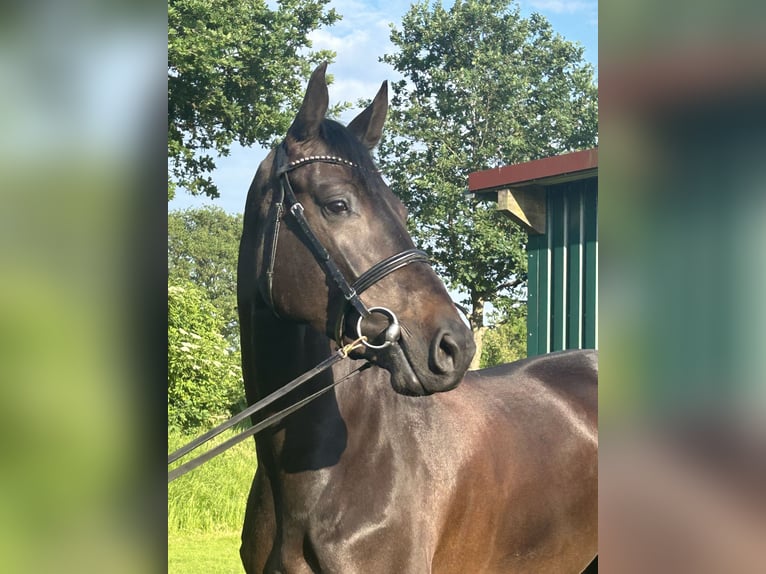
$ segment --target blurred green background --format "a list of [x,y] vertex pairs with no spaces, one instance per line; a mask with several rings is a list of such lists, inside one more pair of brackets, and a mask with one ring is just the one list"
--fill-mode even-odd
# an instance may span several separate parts
[[[165,130],[165,6],[145,3],[65,1],[3,4],[0,10],[0,126],[0,325],[0,552],[3,572],[147,572],[165,570],[164,450],[165,342]],[[157,202],[147,183],[157,178]]]

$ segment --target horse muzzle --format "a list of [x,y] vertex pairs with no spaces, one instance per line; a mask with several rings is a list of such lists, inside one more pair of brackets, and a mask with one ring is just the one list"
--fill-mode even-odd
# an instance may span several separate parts
[[461,382],[475,352],[475,345],[470,330],[459,321],[447,321],[433,330],[434,335],[430,337],[419,336],[402,324],[393,312],[386,308],[372,307],[370,316],[365,318],[359,317],[356,323],[356,335],[366,337],[361,355],[391,373],[391,382],[394,389],[401,394],[421,396],[451,390]]

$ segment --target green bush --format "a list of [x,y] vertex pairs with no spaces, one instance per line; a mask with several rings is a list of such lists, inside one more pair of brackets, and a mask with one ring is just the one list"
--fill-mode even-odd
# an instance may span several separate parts
[[482,368],[508,363],[527,357],[527,344],[526,305],[518,307],[509,309],[503,313],[502,322],[498,322],[486,331],[483,337],[482,355],[480,364]]
[[243,389],[239,352],[230,348],[222,334],[224,320],[202,291],[190,284],[168,286],[168,427],[186,432],[211,427],[228,417],[242,401]]
[[205,206],[204,207],[168,212],[168,277],[171,284],[184,284],[190,282],[203,291],[217,310],[223,322],[222,333],[232,347],[239,348],[239,335],[236,296],[236,273],[240,238],[243,225],[242,215],[229,214],[219,207]]

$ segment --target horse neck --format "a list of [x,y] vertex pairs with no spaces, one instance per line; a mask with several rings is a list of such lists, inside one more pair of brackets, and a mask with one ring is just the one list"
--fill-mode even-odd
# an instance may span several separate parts
[[269,309],[257,310],[253,326],[251,350],[251,372],[245,382],[249,402],[253,402],[273,392],[304,372],[308,371],[330,355],[331,351],[330,340],[323,334],[317,332],[307,325],[293,323],[279,319]]
[[[330,391],[289,416],[272,430],[260,434],[257,440],[260,462],[277,470],[296,472],[330,466],[336,463],[345,447],[347,435],[334,393]],[[325,335],[317,332],[310,327],[281,320],[268,312],[258,313],[253,334],[252,359],[246,382],[248,401],[252,403],[278,389],[317,365],[331,354],[331,342]],[[283,408],[333,382],[333,370],[326,370],[276,403],[277,408]]]

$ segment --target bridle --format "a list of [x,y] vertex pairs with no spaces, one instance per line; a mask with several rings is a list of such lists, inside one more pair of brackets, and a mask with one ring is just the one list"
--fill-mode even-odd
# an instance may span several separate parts
[[[298,168],[311,163],[330,163],[357,169],[365,169],[353,162],[334,156],[310,156],[286,163],[286,153],[282,144],[276,151],[276,174],[279,179],[279,184],[274,201],[275,213],[274,230],[268,250],[269,257],[267,267],[267,303],[276,315],[273,300],[273,275],[280,224],[285,206],[300,228],[315,258],[343,294],[345,300],[336,322],[336,341],[339,347],[337,351],[314,368],[294,379],[276,391],[256,402],[228,420],[198,437],[169,455],[167,463],[171,464],[253,414],[258,413],[342,360],[348,358],[351,352],[363,346],[373,349],[381,349],[397,343],[401,332],[397,317],[392,311],[384,307],[367,307],[358,296],[374,284],[395,271],[412,263],[420,262],[429,263],[427,253],[416,249],[408,249],[384,259],[371,267],[350,284],[312,230],[304,214],[304,208],[296,197],[287,174]],[[207,451],[170,471],[168,475],[168,483],[178,478],[250,436],[278,423],[286,417],[335,387],[358,372],[371,366],[371,362],[365,362],[340,379],[264,419]],[[383,344],[373,344],[361,333],[363,320],[374,313],[382,314],[388,321]],[[347,345],[342,345],[343,329],[349,307],[354,308],[360,316],[356,324],[357,339]]]
[[[273,299],[273,278],[281,220],[285,213],[289,214],[297,224],[308,244],[309,248],[316,260],[343,295],[345,300],[335,321],[335,341],[342,348],[343,332],[347,314],[351,307],[360,315],[356,325],[356,338],[362,339],[365,346],[372,349],[379,349],[389,346],[398,340],[400,335],[400,326],[397,317],[390,309],[383,307],[367,307],[360,298],[361,293],[398,269],[417,262],[429,263],[428,255],[424,251],[410,248],[382,260],[360,275],[353,283],[349,284],[339,267],[319,240],[305,217],[304,208],[295,195],[288,174],[299,168],[312,163],[328,163],[356,169],[366,169],[356,163],[336,156],[322,155],[305,157],[288,162],[284,143],[276,148],[275,173],[279,182],[273,199],[274,215],[273,233],[268,247],[264,252],[268,255],[266,278],[266,300],[269,307],[277,315]],[[385,333],[385,341],[381,344],[373,344],[362,337],[362,321],[374,313],[380,314],[387,318],[388,324]]]

